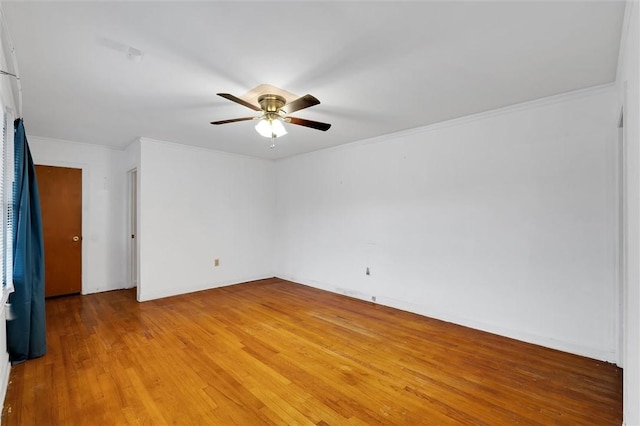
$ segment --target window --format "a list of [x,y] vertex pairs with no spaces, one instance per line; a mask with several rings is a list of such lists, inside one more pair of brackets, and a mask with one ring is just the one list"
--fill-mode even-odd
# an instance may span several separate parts
[[0,271],[2,275],[2,290],[13,291],[12,269],[13,263],[13,194],[14,172],[14,152],[13,123],[11,119],[11,115],[2,110],[2,117],[0,139],[2,155],[2,161],[0,161],[0,203],[2,207],[2,214],[0,217],[0,224],[1,228],[0,237]]

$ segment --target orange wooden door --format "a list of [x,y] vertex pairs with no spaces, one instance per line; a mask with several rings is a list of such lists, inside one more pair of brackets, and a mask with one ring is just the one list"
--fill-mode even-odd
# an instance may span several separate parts
[[41,203],[44,240],[45,262],[45,297],[81,293],[81,267],[82,239],[81,233],[82,223],[82,169],[36,165],[36,172]]

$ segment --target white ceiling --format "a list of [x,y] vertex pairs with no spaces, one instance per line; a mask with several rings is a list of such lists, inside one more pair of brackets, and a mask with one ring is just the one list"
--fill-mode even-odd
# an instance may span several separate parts
[[[525,101],[614,81],[625,3],[608,1],[530,2],[364,2],[360,1],[246,2],[109,2],[18,2],[2,0],[2,5],[17,57],[23,91],[23,112],[27,134],[123,148],[139,136],[266,158],[280,158],[438,122]],[[257,114],[253,111],[215,95],[220,91],[240,96],[262,83],[272,84],[297,95],[312,94],[322,103],[291,115],[334,124],[327,133],[288,124],[289,134],[277,140],[277,148],[269,150],[269,140],[256,134],[252,120],[213,127],[208,122]],[[141,60],[127,56],[129,46],[142,52]]]

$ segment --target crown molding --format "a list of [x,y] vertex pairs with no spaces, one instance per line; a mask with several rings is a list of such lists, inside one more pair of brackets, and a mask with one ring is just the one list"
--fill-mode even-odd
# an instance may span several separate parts
[[423,134],[444,129],[461,126],[478,121],[542,107],[561,103],[615,90],[615,82],[604,84],[559,94],[507,106],[423,126],[361,140],[284,158],[273,160],[279,162],[324,152],[338,151],[367,145],[380,143],[417,134]]
[[[173,148],[198,152],[204,152],[227,156],[235,158],[239,158],[259,161],[264,162],[271,163],[275,160],[248,155],[229,152],[198,146],[190,145],[167,141],[144,137],[141,137],[136,140],[142,145],[145,142],[169,146]],[[137,142],[135,141],[131,143]]]

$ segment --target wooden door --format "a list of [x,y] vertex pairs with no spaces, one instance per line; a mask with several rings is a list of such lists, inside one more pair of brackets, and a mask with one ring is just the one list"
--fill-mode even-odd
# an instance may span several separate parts
[[41,203],[44,239],[45,261],[45,297],[81,293],[82,251],[82,169],[36,165],[36,172]]

